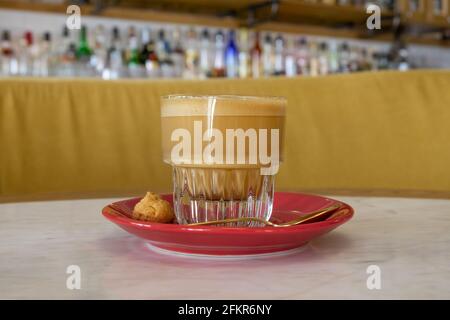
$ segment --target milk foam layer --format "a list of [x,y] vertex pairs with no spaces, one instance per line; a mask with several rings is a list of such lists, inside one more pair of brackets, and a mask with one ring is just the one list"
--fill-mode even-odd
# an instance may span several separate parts
[[264,97],[242,96],[193,96],[172,95],[161,98],[161,117],[210,116],[264,116],[284,116],[286,111],[286,99],[281,97]]

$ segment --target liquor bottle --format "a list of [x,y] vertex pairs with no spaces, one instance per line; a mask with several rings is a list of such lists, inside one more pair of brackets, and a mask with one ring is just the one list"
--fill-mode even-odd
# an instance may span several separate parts
[[84,24],[80,29],[78,45],[76,51],[77,60],[76,67],[76,76],[88,77],[93,75],[94,71],[90,63],[91,63],[90,59],[91,57],[92,51],[89,45],[88,38],[87,28]]
[[359,51],[357,47],[355,46],[351,46],[350,49],[349,62],[350,60],[349,68],[350,72],[354,72],[359,71]]
[[146,59],[145,64],[146,75],[151,78],[155,78],[159,77],[159,71],[160,73],[159,66],[159,61],[158,57],[156,53],[155,45],[153,41],[150,41],[148,45],[148,54]]
[[139,54],[140,62],[144,67],[146,76],[151,78],[155,78],[159,76],[159,65],[158,58],[155,51],[155,43],[152,38],[152,34],[150,28],[145,28],[141,30],[141,41],[142,47]]
[[305,76],[310,74],[309,67],[309,56],[308,43],[306,38],[303,37],[298,40],[297,55],[297,73],[301,75],[305,75]]
[[71,77],[76,76],[76,65],[77,61],[76,58],[76,44],[72,42],[71,42],[67,50],[65,60],[66,58],[67,63],[67,67],[65,76]]
[[77,59],[84,62],[85,61],[89,61],[92,51],[89,45],[87,35],[87,28],[84,24],[83,26],[81,26],[79,41],[77,49]]
[[248,30],[246,29],[241,29],[239,33],[239,48],[240,48],[238,56],[239,61],[239,65],[238,72],[240,78],[248,78],[250,75],[250,58],[249,47]]
[[39,55],[37,60],[38,62],[38,68],[37,75],[40,76],[46,77],[50,75],[52,66],[51,59],[52,41],[50,32],[45,32],[43,35],[41,42],[39,44]]
[[410,68],[410,64],[408,60],[409,53],[406,47],[403,46],[399,51],[399,61],[397,69],[400,71],[408,71]]
[[14,51],[12,46],[11,39],[9,31],[5,30],[2,34],[1,43],[1,74],[4,76],[9,76],[14,74]]
[[309,75],[314,77],[319,75],[320,71],[319,70],[319,61],[317,43],[314,41],[310,41],[309,44]]
[[226,76],[229,78],[234,78],[238,76],[238,51],[237,46],[235,40],[235,34],[234,30],[230,30],[229,32],[228,41],[225,51]]
[[121,52],[122,52],[123,49],[123,45],[120,34],[120,31],[118,27],[114,26],[112,30],[112,34],[110,47],[109,51],[113,50],[117,50]]
[[135,41],[136,37],[136,31],[135,27],[130,25],[127,29],[127,32],[126,39],[123,52],[124,52],[124,60],[126,65],[128,65],[129,60],[130,61],[131,56],[132,52],[131,54],[132,47],[131,49],[132,42],[137,42]]
[[17,56],[18,62],[18,74],[22,76],[31,75],[33,66],[33,52],[32,48],[34,44],[32,32],[26,31],[23,36],[19,41],[19,48]]
[[138,42],[136,37],[133,37],[129,39],[129,49],[130,51],[127,63],[129,71],[129,75],[132,77],[139,77],[140,73],[140,62],[138,48]]
[[377,66],[375,60],[375,56],[376,52],[374,47],[373,46],[369,46],[367,49],[367,65],[368,69],[366,70],[370,70],[372,71],[376,70]]
[[185,65],[185,55],[181,40],[181,31],[179,28],[175,28],[172,33],[172,44],[171,59],[173,63],[173,76],[178,78],[182,77]]
[[72,43],[70,35],[70,32],[66,25],[65,27],[64,25],[61,35],[61,38],[56,49],[58,54],[62,55],[63,54],[68,50],[70,43]]
[[208,29],[203,29],[203,30],[201,34],[200,44],[199,63],[200,75],[199,73],[200,78],[205,78],[211,75],[211,67],[212,63],[211,54],[210,35]]
[[278,76],[279,75],[284,75],[285,73],[284,66],[285,68],[284,61],[284,41],[283,36],[279,35],[275,38],[274,43],[275,48],[274,57],[274,70],[273,74]]
[[113,27],[112,32],[111,42],[110,46],[108,50],[106,64],[105,68],[102,73],[102,79],[116,79],[124,76],[123,61],[122,40],[121,42],[120,32],[117,27]]
[[362,47],[359,51],[360,51],[359,57],[358,68],[359,71],[368,71],[372,69],[371,61],[371,57],[369,57],[369,52],[366,48]]
[[156,45],[155,50],[156,48],[156,53],[161,62],[167,59],[168,51],[168,46],[169,46],[165,38],[165,31],[162,29],[160,29],[158,33],[158,36],[156,41]]
[[215,77],[221,77],[225,76],[225,65],[224,52],[225,42],[224,35],[222,31],[218,31],[215,35],[214,61],[213,70],[212,75]]
[[165,36],[165,32],[162,28],[158,34],[158,39],[156,43],[156,53],[159,60],[160,76],[166,78],[164,77],[169,77],[173,76],[173,63],[170,56],[171,50],[170,45]]
[[91,64],[93,68],[95,68],[97,74],[102,75],[104,70],[106,66],[106,62],[108,53],[106,46],[106,39],[105,30],[102,25],[97,25],[94,31],[94,40],[93,53],[91,56]]
[[273,65],[273,49],[272,38],[270,34],[266,34],[265,39],[264,37],[263,50],[262,56],[263,68],[264,76],[269,76],[273,75],[274,70]]
[[337,45],[335,41],[331,41],[329,45],[329,52],[328,56],[329,60],[329,73],[334,74],[339,72],[339,63],[338,50]]
[[383,52],[376,52],[373,54],[374,62],[373,70],[384,70],[389,68],[389,57],[390,57],[389,53]]
[[183,77],[187,79],[196,79],[199,75],[198,67],[199,59],[198,45],[197,38],[197,34],[194,28],[188,30],[186,37],[185,60],[185,68],[183,73]]
[[133,27],[129,27],[127,52],[126,59],[127,57],[128,75],[132,78],[137,78],[141,76],[141,66],[139,56],[138,45],[138,41],[136,31]]
[[340,45],[338,53],[339,53],[339,59],[340,63],[339,70],[342,73],[346,73],[350,72],[350,51],[348,43],[345,42]]
[[285,68],[285,73],[287,77],[293,77],[297,75],[297,66],[295,54],[295,50],[294,39],[290,36],[287,40],[285,59],[284,58]]
[[318,59],[318,73],[321,75],[327,75],[329,72],[328,48],[328,44],[326,42],[322,42],[319,44]]
[[57,42],[56,51],[57,68],[55,71],[56,75],[65,77],[73,76],[74,72],[75,52],[71,50],[76,46],[72,41],[70,37],[70,33],[68,28],[64,25],[60,40]]
[[261,77],[263,73],[262,64],[262,60],[261,58],[262,52],[260,44],[260,36],[258,32],[257,31],[254,35],[254,42],[253,46],[251,50],[251,70],[252,76],[253,78],[257,78]]
[[139,54],[140,63],[144,65],[146,61],[150,52],[150,48],[152,47],[153,43],[151,39],[151,30],[148,28],[143,28],[140,33],[141,39],[141,48]]

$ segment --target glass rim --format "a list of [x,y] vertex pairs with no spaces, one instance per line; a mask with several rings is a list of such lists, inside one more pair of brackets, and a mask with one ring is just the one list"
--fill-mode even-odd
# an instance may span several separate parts
[[287,102],[287,98],[282,96],[260,96],[238,95],[198,95],[178,94],[171,94],[167,95],[160,96],[162,100],[179,99],[208,99],[212,98],[226,100],[253,100],[280,101]]

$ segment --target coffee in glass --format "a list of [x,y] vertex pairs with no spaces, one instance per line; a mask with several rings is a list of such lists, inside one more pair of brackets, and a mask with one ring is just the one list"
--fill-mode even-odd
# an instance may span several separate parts
[[[272,211],[274,187],[274,177],[282,160],[286,99],[277,97],[217,96],[194,96],[172,95],[161,98],[162,145],[164,161],[173,167],[174,207],[178,223],[184,224],[243,217],[257,217],[268,220]],[[242,226],[258,226],[255,222],[242,222],[235,224]]]

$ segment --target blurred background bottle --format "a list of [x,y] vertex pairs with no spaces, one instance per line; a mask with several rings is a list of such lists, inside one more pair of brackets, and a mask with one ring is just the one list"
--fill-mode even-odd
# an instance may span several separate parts
[[264,38],[264,41],[262,50],[262,54],[263,72],[266,77],[273,75],[274,70],[273,65],[273,47],[272,38],[270,34],[266,34]]
[[15,74],[14,69],[14,52],[11,41],[11,37],[9,31],[6,30],[2,32],[1,38],[1,42],[0,46],[1,52],[1,70],[3,75],[6,76],[10,76]]
[[214,57],[214,62],[213,66],[212,75],[214,77],[224,77],[225,75],[225,57],[224,53],[225,47],[225,39],[224,35],[222,31],[218,31],[215,35]]
[[80,31],[78,45],[76,49],[77,65],[77,75],[84,77],[92,76],[94,74],[90,64],[90,60],[92,51],[89,45],[87,31],[87,27],[83,24]]
[[200,71],[200,75],[199,73],[200,78],[204,79],[210,76],[211,76],[212,60],[212,52],[210,34],[207,28],[204,28],[201,34],[200,47],[199,65]]
[[235,39],[235,34],[234,30],[230,30],[232,31],[229,31],[228,39],[228,43],[225,50],[226,73],[227,78],[234,78],[238,76],[238,67],[239,63],[238,59],[238,51]]
[[280,34],[278,35],[277,35],[274,41],[274,58],[273,56],[274,64],[273,75],[280,76],[284,75],[285,74],[284,53],[285,55],[284,48],[284,39]]
[[238,55],[239,61],[239,77],[242,78],[246,78],[250,77],[251,72],[251,68],[249,44],[249,37],[248,30],[244,28],[241,28],[239,32],[239,51]]
[[185,65],[184,78],[189,79],[194,79],[198,77],[200,73],[199,70],[199,50],[197,38],[197,33],[194,28],[190,28],[188,32],[186,38],[186,48]]
[[251,73],[252,77],[257,78],[261,77],[263,74],[262,52],[262,51],[260,43],[260,35],[257,31],[254,35],[254,42],[253,46],[251,50]]

